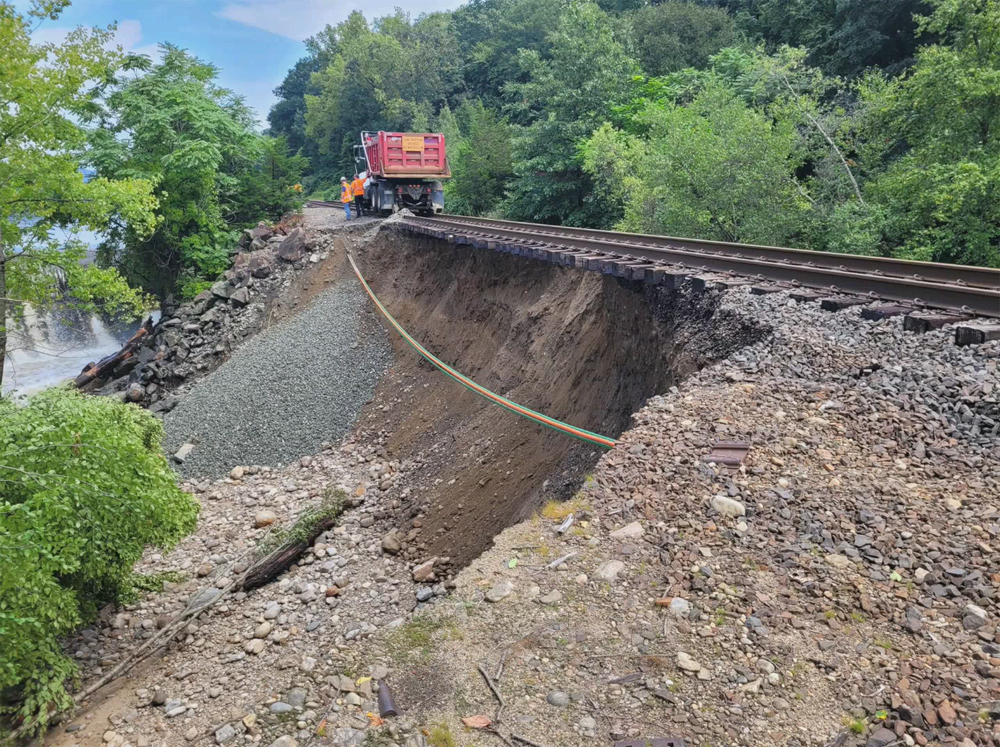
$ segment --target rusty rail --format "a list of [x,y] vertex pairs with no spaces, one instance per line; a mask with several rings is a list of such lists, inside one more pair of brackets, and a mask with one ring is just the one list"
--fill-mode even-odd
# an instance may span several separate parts
[[831,295],[851,294],[869,299],[901,302],[917,308],[934,308],[1000,318],[1000,270],[995,269],[827,253],[802,250],[633,234],[446,215],[406,219],[403,226],[444,238],[455,237],[498,243],[501,250],[509,247],[520,253],[554,252],[628,263],[667,266],[693,276],[711,271],[817,289]]

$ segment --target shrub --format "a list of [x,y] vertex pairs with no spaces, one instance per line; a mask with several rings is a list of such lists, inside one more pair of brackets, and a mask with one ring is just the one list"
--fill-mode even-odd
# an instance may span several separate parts
[[195,527],[198,502],[180,490],[160,448],[162,425],[145,410],[107,398],[89,397],[68,389],[51,389],[20,404],[0,399],[0,668],[0,712],[44,726],[52,710],[72,704],[66,686],[76,672],[75,664],[62,653],[61,638],[82,624],[93,620],[100,606],[129,597],[133,567],[148,545],[169,548]]

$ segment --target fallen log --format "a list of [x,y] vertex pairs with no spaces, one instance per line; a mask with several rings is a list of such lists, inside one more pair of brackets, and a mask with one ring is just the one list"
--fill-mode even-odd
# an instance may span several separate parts
[[123,346],[119,351],[103,358],[77,376],[73,383],[74,387],[81,388],[95,379],[100,378],[107,378],[119,364],[131,357],[140,346],[146,336],[152,332],[153,328],[152,317],[149,317],[138,330]]
[[240,582],[243,591],[249,591],[268,583],[291,566],[322,533],[336,524],[343,510],[346,496],[342,491],[331,491],[323,500],[319,507],[302,515],[288,532],[276,533],[257,553],[258,559],[253,562]]

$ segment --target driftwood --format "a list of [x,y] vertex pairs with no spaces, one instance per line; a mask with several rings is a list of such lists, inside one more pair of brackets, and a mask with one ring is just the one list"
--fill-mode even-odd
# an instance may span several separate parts
[[307,532],[300,538],[290,539],[252,565],[247,572],[241,583],[242,591],[249,591],[264,585],[268,583],[291,566],[322,533],[337,523],[339,514],[321,520],[309,527]]
[[293,564],[302,553],[325,531],[336,524],[345,506],[347,496],[341,491],[328,489],[318,506],[302,514],[291,529],[286,532],[277,534],[274,538],[258,547],[256,558],[250,565],[239,584],[245,592],[266,584]]
[[80,388],[97,379],[107,378],[115,369],[118,365],[132,357],[143,342],[145,337],[152,333],[153,327],[152,317],[149,317],[140,328],[125,344],[119,351],[102,359],[76,377],[73,383],[76,388]]

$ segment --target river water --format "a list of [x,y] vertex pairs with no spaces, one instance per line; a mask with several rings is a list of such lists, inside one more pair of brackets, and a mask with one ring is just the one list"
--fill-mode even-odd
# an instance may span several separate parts
[[22,320],[8,320],[10,354],[4,364],[3,395],[30,395],[75,377],[86,365],[114,352],[137,330],[141,320],[128,325],[108,324],[96,315],[81,313],[63,308],[44,313],[37,313],[29,307]]

